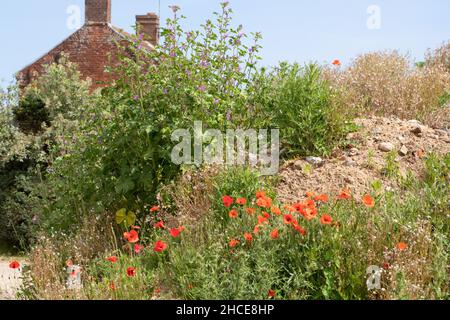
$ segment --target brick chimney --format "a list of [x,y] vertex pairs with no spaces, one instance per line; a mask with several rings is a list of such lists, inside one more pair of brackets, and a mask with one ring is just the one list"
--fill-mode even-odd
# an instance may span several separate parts
[[107,24],[111,23],[111,0],[85,0],[85,24]]
[[136,15],[136,29],[138,35],[143,35],[148,38],[148,40],[152,45],[156,46],[159,42],[159,35],[160,37],[159,31],[160,23],[159,16],[154,13],[149,13],[145,15]]

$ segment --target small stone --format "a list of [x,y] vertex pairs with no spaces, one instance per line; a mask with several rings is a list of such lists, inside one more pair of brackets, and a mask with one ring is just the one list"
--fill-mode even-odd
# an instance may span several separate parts
[[417,120],[410,120],[406,122],[408,123],[406,124],[413,125],[419,125],[420,127],[421,123],[421,122]]
[[344,181],[349,184],[353,184],[354,182],[354,180],[350,177],[346,177],[345,176]]
[[389,152],[393,150],[394,150],[395,146],[392,143],[388,142],[383,142],[385,143],[380,143],[378,147],[379,150],[383,152]]
[[303,169],[303,162],[300,160],[296,160],[298,161],[295,161],[293,165],[294,165],[294,168],[299,170]]
[[348,155],[351,156],[355,156],[359,154],[359,149],[355,148],[351,148],[348,152]]
[[423,130],[421,126],[420,125],[416,125],[417,126],[413,126],[415,127],[409,131],[417,136],[421,135]]
[[440,136],[444,136],[444,137],[450,134],[445,130],[437,129],[436,128],[435,133],[438,134]]
[[404,136],[401,135],[397,137],[397,140],[402,143],[405,143],[406,140]]
[[356,165],[356,161],[355,161],[350,158],[349,158],[345,160],[344,165],[347,166],[354,166]]
[[373,129],[372,132],[373,135],[378,135],[382,133],[382,132],[381,128],[376,127],[376,128]]
[[304,160],[306,161],[312,165],[317,166],[315,167],[322,166],[324,164],[324,160],[322,158],[318,157],[308,157]]
[[405,156],[407,155],[409,151],[407,147],[404,145],[400,148],[399,153],[400,156]]

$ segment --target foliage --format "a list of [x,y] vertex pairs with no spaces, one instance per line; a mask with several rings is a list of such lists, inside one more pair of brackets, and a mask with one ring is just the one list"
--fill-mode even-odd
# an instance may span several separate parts
[[349,129],[349,117],[343,117],[334,101],[337,93],[330,89],[330,85],[321,79],[321,70],[317,65],[311,64],[302,67],[297,64],[290,65],[283,62],[280,66],[267,74],[264,70],[254,79],[258,90],[255,103],[257,110],[254,125],[260,127],[276,127],[280,129],[282,147],[286,156],[290,157],[294,156],[329,155],[334,147],[344,138]]

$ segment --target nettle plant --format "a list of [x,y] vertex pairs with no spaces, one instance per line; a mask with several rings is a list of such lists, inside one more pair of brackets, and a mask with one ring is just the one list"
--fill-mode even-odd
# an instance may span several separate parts
[[176,144],[170,138],[175,130],[192,128],[195,121],[202,121],[205,127],[222,130],[244,126],[251,116],[246,109],[246,97],[251,94],[250,80],[256,71],[260,34],[254,33],[251,45],[247,45],[249,36],[243,32],[243,26],[232,27],[232,10],[226,1],[220,13],[214,13],[215,19],[206,21],[198,31],[184,31],[181,25],[183,17],[178,15],[179,7],[172,7],[174,18],[167,20],[167,25],[162,31],[163,44],[150,51],[144,36],[135,36],[132,43],[121,48],[120,61],[118,66],[109,70],[116,80],[112,86],[103,89],[102,96],[88,111],[89,119],[82,124],[84,135],[79,143],[81,152],[72,154],[61,162],[61,166],[56,168],[56,174],[65,176],[64,185],[70,198],[63,196],[59,201],[66,211],[86,212],[110,210],[114,212],[122,207],[139,215],[148,203],[155,203],[159,188],[172,180],[181,170],[180,166],[171,162],[171,150]]

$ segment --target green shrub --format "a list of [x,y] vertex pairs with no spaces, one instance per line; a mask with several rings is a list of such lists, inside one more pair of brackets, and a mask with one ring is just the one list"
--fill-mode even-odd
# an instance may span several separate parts
[[255,125],[269,127],[275,127],[280,129],[281,142],[284,153],[286,157],[318,155],[329,155],[334,147],[338,145],[345,136],[349,128],[347,120],[337,109],[334,102],[336,93],[332,91],[327,83],[321,79],[321,71],[319,67],[313,64],[301,67],[297,64],[290,65],[283,62],[280,67],[269,73],[262,72],[255,81],[257,88],[255,102],[258,111]]

